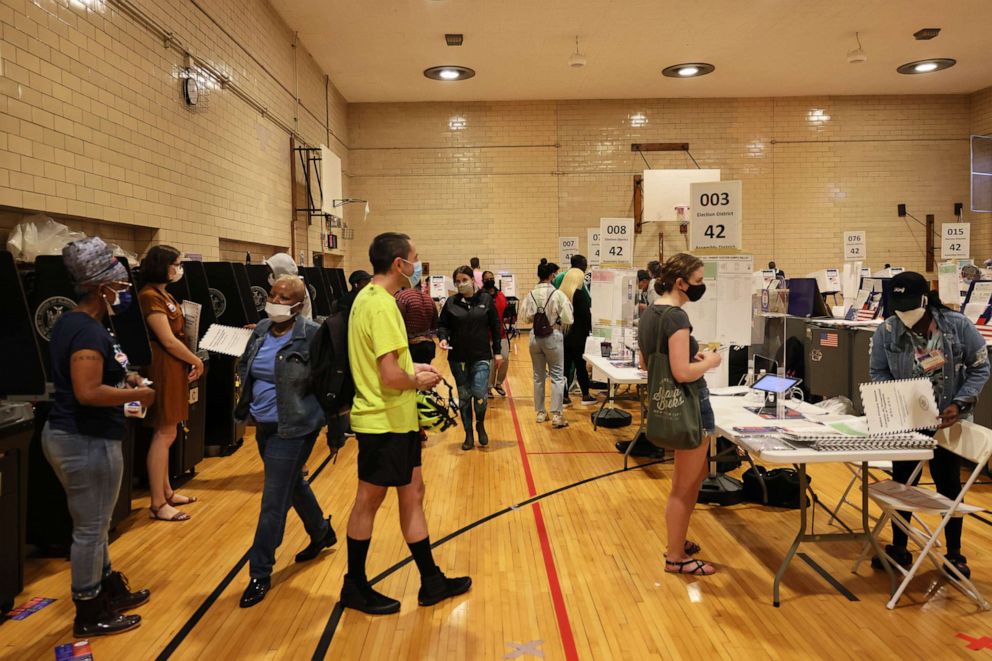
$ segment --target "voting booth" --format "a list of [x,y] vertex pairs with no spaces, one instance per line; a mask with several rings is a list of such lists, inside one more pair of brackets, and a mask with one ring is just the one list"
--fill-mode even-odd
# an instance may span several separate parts
[[260,320],[266,318],[265,307],[267,302],[271,287],[269,283],[269,279],[272,273],[271,269],[265,264],[247,264],[245,266],[248,277],[249,286],[251,293],[253,306]]
[[311,297],[314,319],[319,321],[331,314],[332,299],[331,290],[322,268],[318,267],[301,267],[299,271]]

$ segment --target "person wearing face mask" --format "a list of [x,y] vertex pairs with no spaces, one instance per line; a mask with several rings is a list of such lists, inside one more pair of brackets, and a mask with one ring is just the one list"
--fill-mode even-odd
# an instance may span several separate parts
[[[268,266],[271,271],[269,278],[269,285],[272,286],[279,277],[283,275],[291,275],[295,277],[299,277],[299,270],[296,263],[290,255],[286,253],[277,253],[272,256],[264,260],[263,263]],[[302,309],[299,314],[308,319],[313,319],[312,310],[312,301],[308,290],[305,289],[305,295]]]
[[[476,434],[481,447],[488,446],[489,439],[484,424],[487,407],[488,384],[493,359],[497,372],[502,364],[501,345],[502,325],[492,297],[476,287],[473,270],[470,266],[459,266],[452,275],[458,294],[447,299],[439,317],[438,328],[439,346],[448,353],[448,361],[458,389],[459,407],[465,434],[462,450],[472,450]],[[475,419],[475,434],[473,434],[473,410]]]
[[[923,275],[907,271],[892,277],[887,309],[895,311],[876,330],[872,339],[869,369],[872,382],[912,378],[927,378],[931,383],[940,414],[940,428],[946,428],[964,418],[968,418],[990,374],[986,341],[967,317],[944,306]],[[961,463],[959,456],[938,446],[928,465],[938,492],[953,501],[959,494]],[[946,557],[965,577],[971,577],[966,558],[961,553],[962,517],[950,519],[945,529]],[[912,555],[907,549],[907,535],[893,524],[893,544],[885,546],[885,552],[891,561],[907,568],[912,565]],[[893,463],[893,479],[906,484],[918,462],[897,462]],[[872,567],[881,568],[881,563],[873,558]],[[901,513],[908,519],[909,513]]]
[[674,469],[671,490],[665,512],[668,545],[665,558],[665,572],[703,576],[714,574],[715,569],[709,562],[692,558],[700,549],[699,545],[685,538],[703,479],[707,476],[707,454],[711,438],[715,432],[715,419],[704,375],[721,363],[720,354],[713,352],[701,352],[698,343],[691,335],[692,327],[688,316],[682,308],[686,303],[698,301],[705,293],[704,266],[701,260],[691,254],[679,253],[668,259],[662,267],[655,285],[658,298],[640,317],[638,339],[642,369],[647,368],[647,357],[658,351],[668,355],[674,378],[681,383],[696,383],[700,398],[700,425],[704,438],[699,447],[689,450],[675,450]]
[[434,301],[421,281],[421,266],[415,270],[412,280],[417,285],[401,289],[396,294],[396,300],[406,328],[411,357],[415,364],[432,364],[436,353],[436,345],[434,340],[438,319],[438,311]]
[[151,515],[153,519],[167,521],[182,521],[190,519],[189,515],[176,507],[196,502],[197,498],[174,493],[169,480],[169,449],[177,437],[177,425],[188,418],[189,383],[200,377],[204,368],[202,360],[187,347],[184,330],[185,320],[180,303],[166,290],[167,284],[182,279],[183,271],[179,251],[171,246],[159,245],[151,248],[141,263],[141,275],[145,283],[139,294],[139,302],[151,340],[152,360],[147,376],[155,386],[156,400],[145,421],[155,426],[147,457]]
[[502,322],[508,303],[506,296],[497,288],[495,274],[489,270],[482,273],[483,283],[482,290],[493,298],[494,304],[501,327],[500,355],[502,359],[498,367],[491,370],[489,382],[489,395],[491,399],[493,390],[504,398],[506,395],[503,385],[507,377],[509,361],[509,342],[505,325]]
[[241,396],[234,413],[236,419],[244,421],[250,416],[255,421],[255,436],[264,468],[264,481],[259,518],[253,542],[248,554],[250,580],[240,599],[240,607],[248,608],[262,601],[270,588],[276,550],[282,541],[290,505],[302,521],[311,541],[295,558],[296,562],[310,561],[337,541],[330,517],[326,518],[302,472],[325,420],[322,408],[310,389],[310,344],[320,326],[301,315],[306,287],[298,277],[287,274],[276,279],[265,307],[267,317],[258,323],[239,362],[238,371],[242,385]]
[[361,290],[365,288],[371,281],[371,275],[367,272],[363,270],[355,270],[349,276],[348,281],[351,287],[349,291],[343,294],[334,304],[332,311],[338,312],[342,312],[347,316],[350,312],[356,298]]
[[136,400],[146,407],[154,401],[155,393],[138,374],[128,372],[128,360],[114,336],[103,325],[106,315],[124,311],[131,301],[127,271],[101,239],[92,237],[69,243],[62,251],[64,264],[82,298],[76,308],[60,316],[53,328],[49,347],[54,390],[51,410],[41,434],[42,449],[64,489],[73,527],[70,557],[72,598],[75,606],[74,636],[87,637],[119,633],[140,625],[141,616],[121,614],[145,602],[150,596],[148,589],[131,592],[124,575],[112,569],[108,543],[111,518],[118,498],[123,472],[122,440],[126,434],[124,405]]

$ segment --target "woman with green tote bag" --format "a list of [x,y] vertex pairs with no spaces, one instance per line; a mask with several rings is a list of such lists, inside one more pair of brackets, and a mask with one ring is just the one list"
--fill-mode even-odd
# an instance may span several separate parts
[[[707,473],[707,452],[709,441],[715,430],[715,421],[704,374],[721,363],[720,354],[712,352],[700,352],[698,343],[691,335],[692,326],[682,305],[700,300],[705,291],[703,262],[695,256],[680,253],[667,260],[655,285],[658,298],[644,310],[639,322],[639,343],[642,367],[654,369],[656,373],[651,380],[654,384],[670,378],[667,390],[671,397],[662,408],[667,410],[666,422],[660,426],[674,431],[670,446],[674,451],[674,473],[665,515],[668,540],[665,562],[665,572],[703,576],[713,574],[716,570],[710,563],[690,557],[700,551],[699,545],[686,539],[689,522],[703,481]],[[688,429],[687,412],[695,413],[698,401],[698,432]],[[652,438],[660,445],[666,446],[665,438]],[[652,425],[649,416],[649,429],[658,425]]]

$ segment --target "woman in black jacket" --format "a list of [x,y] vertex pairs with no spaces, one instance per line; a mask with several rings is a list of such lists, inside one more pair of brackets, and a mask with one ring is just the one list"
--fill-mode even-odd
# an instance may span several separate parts
[[447,299],[439,317],[437,332],[441,349],[448,351],[449,364],[457,385],[460,413],[465,432],[465,439],[462,450],[470,450],[474,448],[473,419],[474,408],[476,429],[480,446],[487,446],[489,441],[484,425],[487,404],[488,382],[493,359],[498,369],[502,361],[501,350],[501,323],[492,296],[477,288],[472,267],[460,266],[452,275],[458,294]]
[[597,402],[597,398],[590,393],[590,380],[586,364],[583,358],[586,341],[592,331],[591,298],[585,284],[585,271],[588,265],[585,256],[575,255],[572,259],[572,267],[565,275],[560,285],[559,289],[572,304],[574,316],[574,320],[564,339],[564,362],[566,381],[564,396],[565,406],[570,405],[569,386],[572,382],[573,373],[579,384],[584,405]]

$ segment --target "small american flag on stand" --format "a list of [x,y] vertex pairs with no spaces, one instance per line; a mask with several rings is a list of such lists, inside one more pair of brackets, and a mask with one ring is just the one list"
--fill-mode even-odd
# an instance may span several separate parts
[[856,321],[872,321],[875,317],[876,311],[869,309],[859,309],[856,314]]
[[834,332],[822,332],[820,336],[820,347],[838,348],[839,344],[839,340],[838,333]]
[[983,324],[976,324],[976,328],[986,341],[992,341],[992,326],[987,325]]

